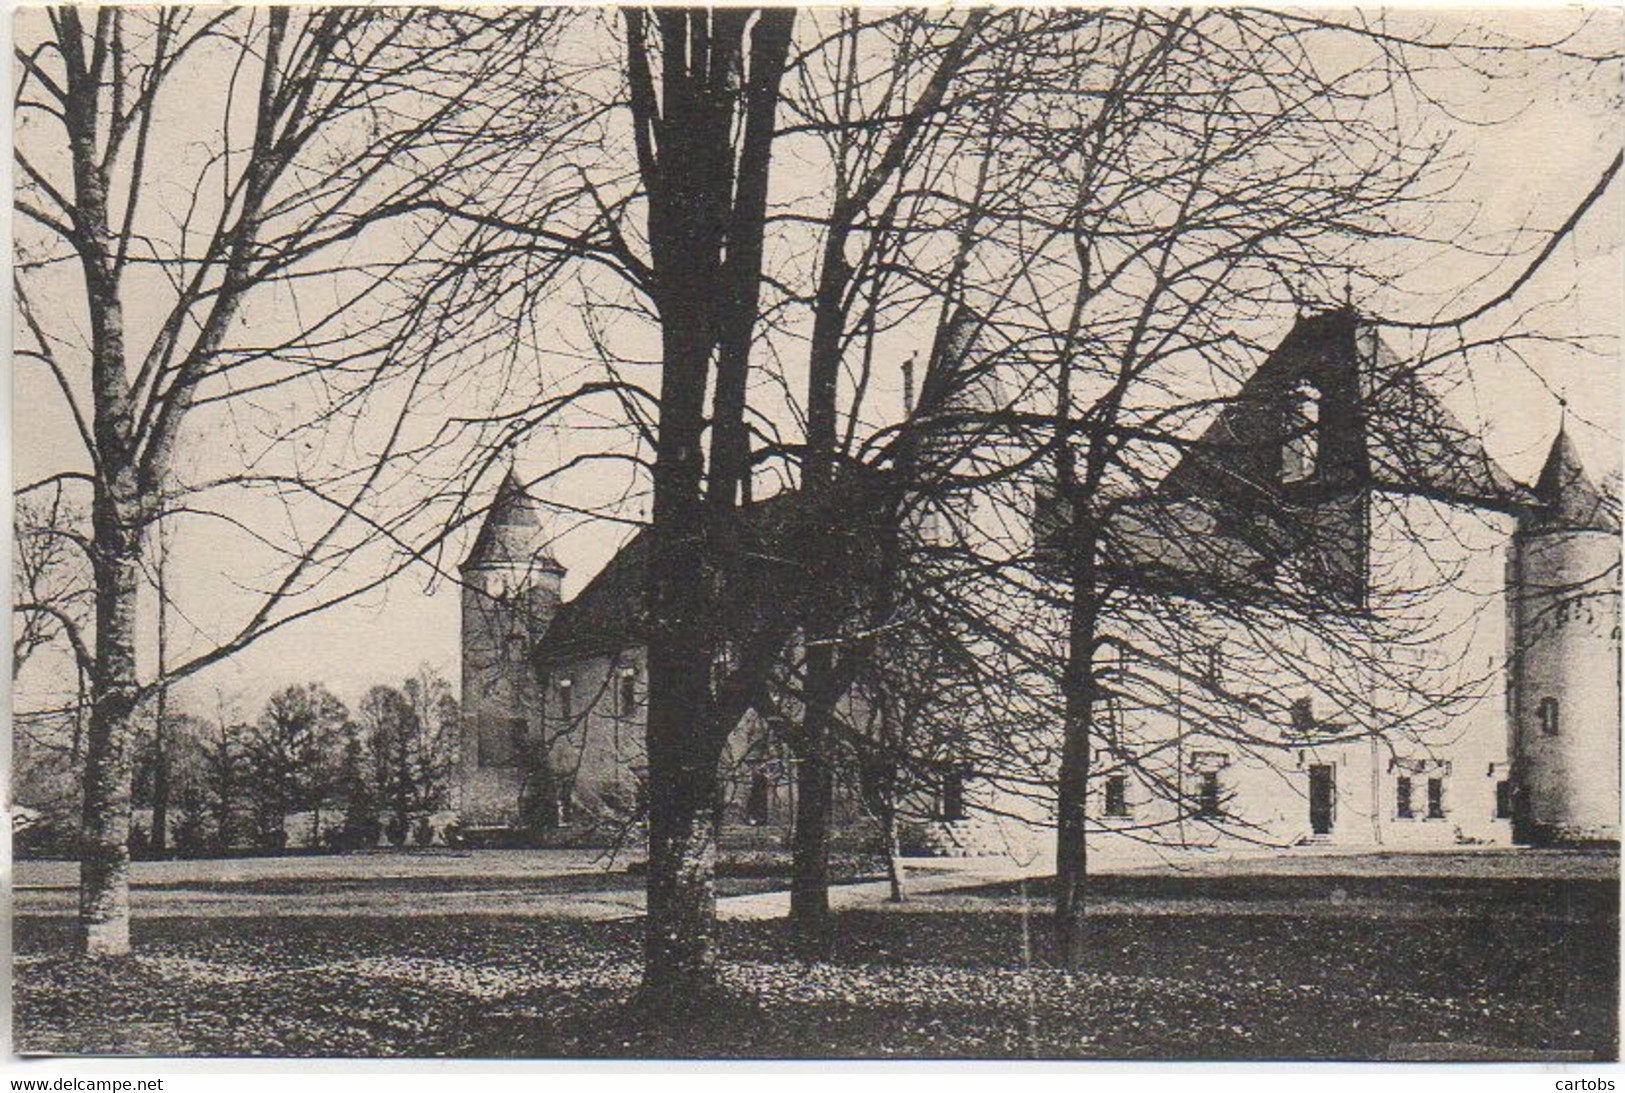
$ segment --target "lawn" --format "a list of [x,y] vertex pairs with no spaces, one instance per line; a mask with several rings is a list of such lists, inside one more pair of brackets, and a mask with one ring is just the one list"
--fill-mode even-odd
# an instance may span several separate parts
[[905,913],[879,909],[844,913],[834,959],[812,967],[789,959],[782,921],[729,921],[721,925],[728,1005],[669,1027],[648,1024],[628,1006],[638,979],[639,924],[634,920],[562,920],[529,915],[339,915],[155,918],[136,924],[137,957],[111,966],[86,966],[67,955],[70,922],[62,915],[21,915],[14,921],[16,1050],[255,1055],[738,1057],[1385,1058],[1412,1045],[1481,1045],[1497,1055],[1559,1050],[1609,1059],[1617,1056],[1618,884],[1599,880],[1520,881],[1450,878],[1279,880],[1187,877],[1124,881],[1125,890],[1105,893],[1093,933],[1097,955],[1086,970],[1070,976],[1053,965],[1040,881],[919,900]]

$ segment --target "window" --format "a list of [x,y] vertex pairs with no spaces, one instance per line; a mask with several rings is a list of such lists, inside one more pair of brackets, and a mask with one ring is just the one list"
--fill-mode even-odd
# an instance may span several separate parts
[[727,642],[713,656],[710,666],[710,689],[713,697],[718,696],[726,683],[732,668],[732,651]]
[[569,678],[562,678],[557,681],[556,689],[558,694],[560,717],[567,720],[573,717],[573,680]]
[[1209,690],[1220,690],[1223,686],[1223,653],[1221,645],[1213,644],[1206,647],[1202,682]]
[[575,819],[574,785],[576,780],[573,775],[560,774],[557,778],[556,788],[558,822],[561,826],[571,824]]
[[1429,819],[1441,819],[1445,817],[1444,796],[1444,778],[1435,777],[1428,779],[1427,789],[1428,799],[1428,810],[1427,815]]
[[963,772],[957,768],[951,768],[944,772],[938,787],[936,819],[946,822],[955,822],[966,819],[966,811]]
[[1219,775],[1217,771],[1209,770],[1201,773],[1199,786],[1197,816],[1205,818],[1215,818],[1222,815]]
[[634,669],[623,669],[618,680],[617,705],[617,711],[620,716],[625,717],[631,716],[635,711],[637,704],[636,674]]
[[1111,775],[1106,778],[1104,790],[1104,807],[1105,815],[1111,817],[1127,817],[1129,813],[1126,794],[1127,780],[1125,775]]
[[1551,697],[1543,697],[1537,705],[1537,714],[1542,733],[1553,736],[1560,734],[1560,709],[1558,699]]
[[753,773],[745,807],[745,824],[755,826],[762,826],[768,824],[770,817],[771,782],[765,771],[759,769]]
[[1496,819],[1511,819],[1513,811],[1512,804],[1513,803],[1512,786],[1510,780],[1501,780],[1496,783]]
[[1317,722],[1313,712],[1312,699],[1307,696],[1293,700],[1290,710],[1290,720],[1292,729],[1295,733],[1306,736],[1315,734],[1317,727]]
[[1283,483],[1301,482],[1313,477],[1316,472],[1319,454],[1320,402],[1319,392],[1309,383],[1300,383],[1292,393],[1284,425],[1286,440],[1282,453],[1281,476]]
[[1401,819],[1414,819],[1413,786],[1412,779],[1408,776],[1399,776],[1396,781],[1396,816]]

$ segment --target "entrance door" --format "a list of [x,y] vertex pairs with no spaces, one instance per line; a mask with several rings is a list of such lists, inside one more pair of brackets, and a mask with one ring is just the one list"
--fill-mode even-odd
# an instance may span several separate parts
[[1334,766],[1327,764],[1318,764],[1309,766],[1309,810],[1312,833],[1319,835],[1330,834],[1333,828],[1336,796]]

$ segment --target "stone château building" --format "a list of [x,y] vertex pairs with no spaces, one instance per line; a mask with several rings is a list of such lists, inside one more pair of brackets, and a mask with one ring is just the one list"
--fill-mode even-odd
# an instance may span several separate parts
[[[1620,804],[1620,520],[1561,429],[1534,484],[1517,483],[1357,316],[1342,309],[1302,319],[1142,503],[1124,507],[1108,534],[1107,553],[1146,604],[1174,605],[1162,648],[1134,671],[1181,697],[1146,708],[1109,710],[1107,743],[1094,765],[1091,810],[1101,829],[1130,839],[1202,845],[1238,840],[1283,847],[1305,843],[1396,846],[1617,841]],[[460,810],[465,826],[569,825],[635,814],[640,804],[646,667],[639,631],[646,538],[637,535],[568,602],[541,509],[509,474],[462,569],[464,747]],[[1404,646],[1336,649],[1318,632],[1271,637],[1269,658],[1294,649],[1299,662],[1267,666],[1256,636],[1226,624],[1182,591],[1193,580],[1228,589],[1291,579],[1355,609],[1404,588],[1428,636]],[[789,822],[790,759],[761,719],[748,714],[729,741],[726,818],[771,829]],[[945,823],[948,840],[980,848],[1011,838],[1012,816],[1028,819],[1021,837],[1043,839],[1050,817],[1033,801],[1012,801],[976,781],[942,786],[928,815]],[[1219,732],[1181,682],[1198,678],[1222,692],[1226,664],[1248,662],[1252,687],[1279,686],[1260,705],[1287,712]],[[1257,497],[1294,513],[1302,535],[1290,542],[1258,512]],[[1055,504],[1041,492],[1034,522],[1037,543],[1057,539]],[[1377,712],[1358,719],[1341,706],[1359,698]],[[1351,730],[1377,715],[1382,732]]]

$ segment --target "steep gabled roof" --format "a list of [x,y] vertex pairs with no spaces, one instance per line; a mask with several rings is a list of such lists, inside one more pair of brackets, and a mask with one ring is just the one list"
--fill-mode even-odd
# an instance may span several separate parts
[[504,477],[473,545],[461,566],[464,570],[484,566],[517,566],[562,574],[564,569],[551,552],[550,538],[545,529],[539,504],[526,491],[511,468]]
[[[1366,593],[1368,502],[1371,491],[1423,497],[1510,513],[1526,512],[1538,499],[1493,460],[1481,442],[1425,385],[1417,367],[1398,358],[1352,310],[1340,309],[1302,318],[1146,498],[1122,504],[1107,529],[1107,561],[1134,587],[1188,594],[1243,594],[1249,583],[1267,586],[1277,565],[1292,563],[1299,579],[1349,602],[1362,602]],[[1313,447],[1309,474],[1288,474],[1288,450],[1312,429]],[[1298,404],[1307,394],[1316,407],[1312,424]]]
[[1489,454],[1480,440],[1426,387],[1416,367],[1401,361],[1369,326],[1359,333],[1367,345],[1367,448],[1373,482],[1377,488],[1432,497],[1513,513],[1537,501],[1533,493],[1514,479]]
[[538,646],[538,655],[544,663],[560,663],[619,650],[644,643],[646,620],[646,582],[649,541],[648,529],[643,529],[619,549],[604,568],[570,600],[559,607]]
[[1534,495],[1510,476],[1489,454],[1480,440],[1428,388],[1415,365],[1401,360],[1352,310],[1340,309],[1301,318],[1282,343],[1235,395],[1158,489],[1164,495],[1208,497],[1277,488],[1280,449],[1294,427],[1283,415],[1284,402],[1297,384],[1308,382],[1321,394],[1320,441],[1322,461],[1334,480],[1324,484],[1341,488],[1366,487],[1512,512],[1536,502]]
[[1564,427],[1560,428],[1533,489],[1540,505],[1523,523],[1524,530],[1531,532],[1554,531],[1600,531],[1617,534],[1621,531],[1620,520],[1603,492],[1586,473],[1578,452]]

